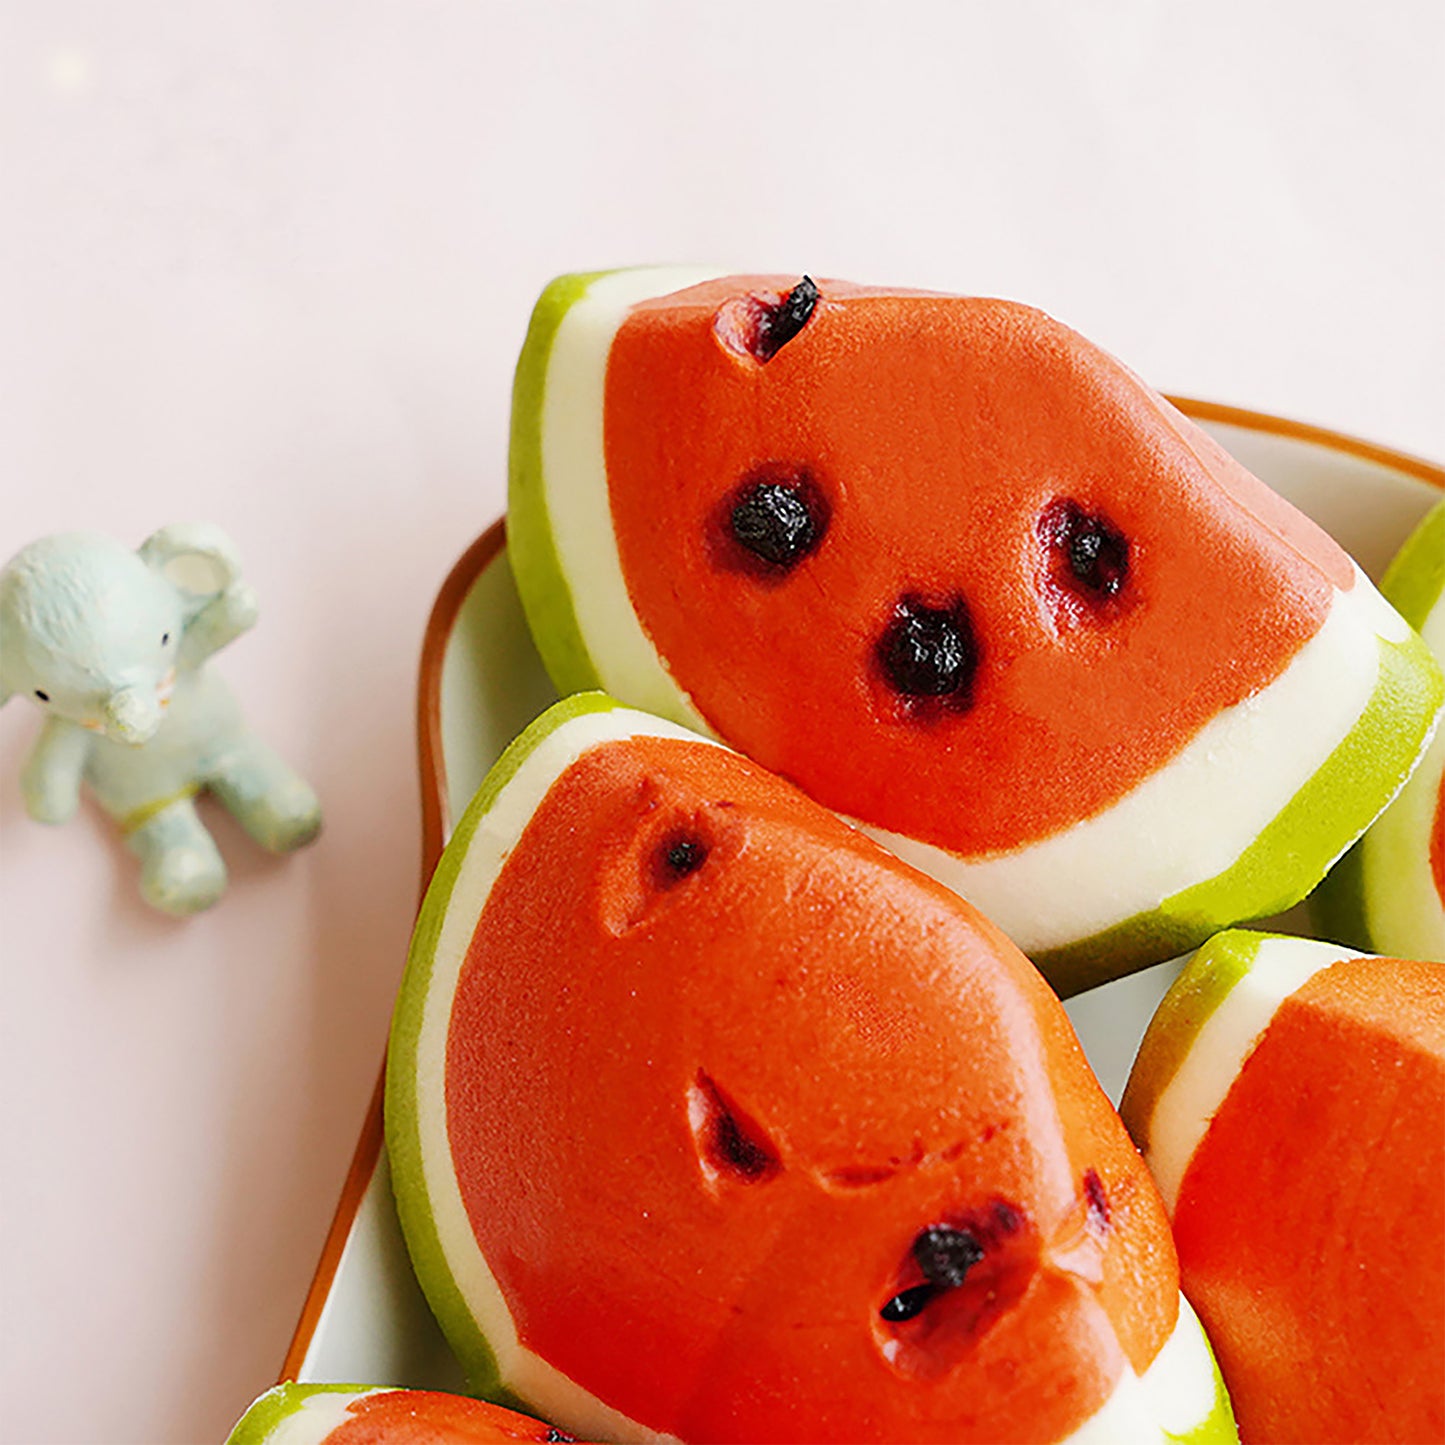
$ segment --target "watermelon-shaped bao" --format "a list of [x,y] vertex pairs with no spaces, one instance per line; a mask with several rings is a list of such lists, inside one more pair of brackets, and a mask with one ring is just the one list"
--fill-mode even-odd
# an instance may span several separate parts
[[520,360],[514,397],[508,537],[519,588],[542,656],[562,692],[600,686],[628,703],[715,735],[796,784],[983,909],[1068,993],[1194,946],[1226,923],[1270,914],[1300,899],[1388,801],[1417,761],[1443,692],[1427,650],[1334,543],[1111,357],[1038,311],[1009,302],[877,289],[824,280],[643,269],[560,278],[540,298]]
[[596,695],[579,695],[549,710],[505,753],[464,816],[426,895],[395,1017],[388,1063],[385,1124],[400,1219],[422,1287],[477,1392],[519,1399],[576,1435],[605,1440],[926,1442],[1233,1440],[1233,1425],[1200,1329],[1179,1295],[1173,1248],[1158,1193],[1086,1063],[1059,1002],[1023,956],[973,909],[739,754]]
[[1445,1439],[1445,965],[1362,956],[1337,945],[1237,931],[1218,936],[1199,951],[1163,1001],[1144,1039],[1121,1107],[1170,1207],[1184,1288],[1210,1333],[1246,1442],[1440,1442]]
[[[1380,953],[1445,962],[1445,728],[1440,728],[1418,769],[1390,806],[1332,872],[1312,901],[1321,933]],[[1393,561],[1382,582],[1382,592],[1419,632],[1437,660],[1445,666],[1445,504],[1443,500],[1428,514]]]
[[272,1388],[254,1402],[229,1435],[226,1445],[505,1445],[509,1442],[565,1442],[575,1438],[545,1423],[489,1403],[438,1392],[347,1384],[285,1384]]

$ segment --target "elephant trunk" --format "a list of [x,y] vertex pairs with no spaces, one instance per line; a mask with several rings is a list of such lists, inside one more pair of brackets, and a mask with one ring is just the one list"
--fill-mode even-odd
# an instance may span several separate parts
[[155,733],[161,722],[162,711],[154,690],[128,686],[116,690],[106,700],[104,707],[104,732],[119,741],[134,745],[144,743]]

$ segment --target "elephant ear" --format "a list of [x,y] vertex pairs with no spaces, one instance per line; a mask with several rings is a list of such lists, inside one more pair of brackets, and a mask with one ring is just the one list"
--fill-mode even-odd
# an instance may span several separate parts
[[239,555],[229,537],[214,525],[206,523],[182,523],[161,528],[142,543],[138,551],[143,561],[178,589],[185,601],[187,614],[191,614],[239,580],[241,573]]

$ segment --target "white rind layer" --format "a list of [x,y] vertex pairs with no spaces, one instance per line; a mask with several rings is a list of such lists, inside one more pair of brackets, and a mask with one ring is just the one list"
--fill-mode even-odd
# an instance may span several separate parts
[[1370,942],[1380,952],[1402,958],[1445,962],[1445,912],[1430,864],[1430,837],[1445,771],[1445,728],[1440,729],[1417,771],[1389,809],[1373,826],[1362,860],[1362,883]]
[[[1398,644],[1410,635],[1406,624],[1357,568],[1354,588],[1335,592],[1327,619],[1273,683],[1211,719],[1173,759],[1104,811],[1033,845],[1005,854],[970,860],[926,843],[860,823],[878,842],[963,896],[1000,925],[1027,954],[1059,947],[1158,908],[1166,899],[1224,873],[1321,767],[1362,716],[1380,679],[1380,638]],[[1182,851],[1174,840],[1184,819],[1192,848]]]
[[[1445,962],[1445,907],[1436,886],[1430,860],[1430,838],[1445,773],[1445,726],[1440,727],[1414,775],[1368,833],[1361,859],[1361,883],[1371,944],[1381,952],[1404,958]],[[1445,667],[1445,597],[1441,597],[1427,615],[1419,632],[1436,659]]]
[[[1399,643],[1410,634],[1403,621],[1357,568],[1354,588],[1335,594],[1326,622],[1273,683],[1210,721],[1179,754],[1111,807],[1052,836],[1005,854],[969,859],[942,848],[852,819],[883,845],[966,898],[1030,953],[1063,946],[1160,907],[1162,901],[1225,872],[1320,767],[1363,714],[1379,678],[1378,637]],[[557,557],[571,588],[578,627],[603,689],[634,705],[716,737],[690,697],[669,674],[632,606],[613,533],[604,448],[605,379],[611,343],[632,307],[723,274],[682,268],[644,268],[604,275],[569,309],[558,328],[547,365],[541,430],[542,484]],[[1178,847],[1180,819],[1189,819],[1190,850]]]
[[500,1377],[512,1391],[582,1438],[669,1442],[674,1438],[657,1434],[607,1406],[520,1343],[504,1297],[477,1244],[456,1179],[451,1154],[445,1092],[446,1056],[453,1004],[463,963],[493,886],[523,830],[557,779],[588,750],[603,743],[636,736],[676,737],[691,742],[709,741],[671,724],[626,708],[573,717],[543,738],[501,790],[479,823],[460,865],[435,950],[416,1048],[417,1127],[425,1192],[448,1267],[495,1356]]
[[1187,1300],[1180,1294],[1176,1327],[1142,1377],[1125,1369],[1105,1405],[1066,1440],[1063,1445],[1161,1445],[1170,1440],[1185,1437],[1205,1423],[1214,1409],[1216,1390],[1214,1366],[1202,1328]]
[[346,1422],[351,1404],[370,1395],[386,1392],[365,1388],[351,1393],[323,1392],[312,1395],[302,1401],[298,1409],[282,1418],[277,1425],[265,1438],[265,1445],[322,1445],[327,1436]]
[[[689,742],[710,741],[662,720],[621,708],[576,716],[549,733],[525,759],[479,821],[457,873],[433,957],[416,1048],[417,1123],[425,1191],[448,1268],[494,1354],[501,1380],[516,1394],[579,1437],[680,1445],[674,1437],[653,1431],[608,1406],[520,1343],[502,1292],[476,1243],[452,1166],[445,1098],[446,1056],[451,1017],[461,969],[492,888],[517,840],[555,782],[585,753],[601,743],[637,736],[675,737]],[[1198,1321],[1182,1296],[1175,1329],[1142,1377],[1126,1370],[1100,1411],[1067,1439],[1067,1445],[1160,1445],[1203,1424],[1214,1408],[1214,1368]]]
[[1362,957],[1358,952],[1332,943],[1268,936],[1261,939],[1255,959],[1202,1026],[1177,1071],[1157,1099],[1144,1136],[1149,1140],[1146,1160],[1172,1219],[1182,1182],[1193,1155],[1249,1057],[1271,1023],[1281,1004],[1318,972],[1345,959]]
[[707,734],[711,731],[667,671],[632,608],[615,542],[606,473],[604,432],[606,368],[612,341],[629,311],[640,302],[694,286],[726,273],[695,268],[652,267],[609,273],[595,280],[564,315],[553,340],[543,391],[541,427],[541,470],[546,509],[558,559],[577,603],[574,611],[585,649],[603,676],[605,689],[638,707]]

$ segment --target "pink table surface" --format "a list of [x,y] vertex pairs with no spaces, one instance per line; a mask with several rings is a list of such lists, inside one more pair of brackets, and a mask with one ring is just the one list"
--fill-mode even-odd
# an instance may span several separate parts
[[182,924],[148,913],[135,897],[133,864],[95,812],[53,831],[24,818],[15,777],[38,720],[22,701],[0,714],[0,1435],[13,1444],[217,1441],[279,1368],[373,1085],[414,904],[418,841],[412,714],[417,648],[432,595],[458,552],[502,509],[509,375],[535,291],[556,271],[682,257],[1021,297],[1042,305],[1115,350],[1161,387],[1309,419],[1437,458],[1445,455],[1445,198],[1438,170],[1445,12],[1431,4],[1221,3],[1199,8],[1112,3],[517,6],[437,0],[211,6],[59,0],[0,14],[0,558],[45,531],[88,526],[136,540],[166,521],[206,517],[230,529],[262,599],[262,623],[219,660],[261,730],[314,779],[328,812],[321,843],[290,862],[262,858],[221,818],[234,884],[216,912]]

